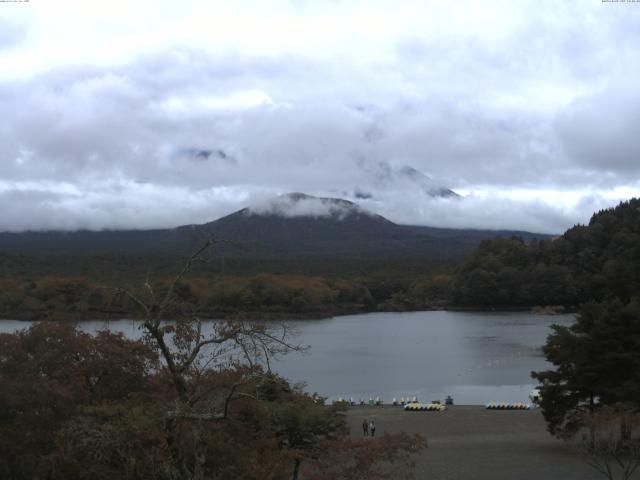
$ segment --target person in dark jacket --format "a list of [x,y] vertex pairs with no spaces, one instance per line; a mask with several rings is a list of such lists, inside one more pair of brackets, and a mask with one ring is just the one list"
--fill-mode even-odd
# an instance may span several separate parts
[[363,422],[362,426],[363,432],[363,436],[368,436],[369,432],[369,425],[366,419],[364,419]]

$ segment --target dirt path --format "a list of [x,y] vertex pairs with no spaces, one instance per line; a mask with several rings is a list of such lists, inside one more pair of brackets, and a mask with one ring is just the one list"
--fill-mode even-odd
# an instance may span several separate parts
[[[572,451],[562,442],[551,437],[545,429],[545,423],[539,411],[491,411],[479,406],[453,406],[443,412],[415,412],[405,411],[400,407],[365,407],[350,407],[346,416],[353,436],[362,435],[362,419],[374,420],[377,426],[376,436],[388,432],[399,432],[418,433],[427,438],[428,447],[416,462],[418,479],[441,480],[590,480],[605,479],[600,474],[586,465],[580,455]],[[640,479],[637,471],[634,479]]]

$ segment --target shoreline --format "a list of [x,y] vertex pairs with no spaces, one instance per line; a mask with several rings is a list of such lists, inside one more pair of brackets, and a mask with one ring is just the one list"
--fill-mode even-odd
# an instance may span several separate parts
[[[389,313],[443,312],[448,311],[454,312],[485,313],[528,313],[541,316],[552,316],[576,313],[577,309],[573,307],[564,307],[560,310],[558,306],[531,306],[527,307],[513,306],[492,307],[480,306],[449,306],[439,305],[431,308],[423,307],[414,309],[370,310],[351,308],[337,309],[329,311],[292,312],[282,311],[217,312],[212,315],[201,315],[201,320],[244,320],[259,321],[322,320],[344,316]],[[117,320],[125,319],[130,320],[139,320],[143,318],[129,312],[48,312],[46,318],[42,318],[37,312],[12,312],[5,316],[0,317],[0,321],[22,321],[26,322],[47,321],[61,321],[76,322],[80,321]]]

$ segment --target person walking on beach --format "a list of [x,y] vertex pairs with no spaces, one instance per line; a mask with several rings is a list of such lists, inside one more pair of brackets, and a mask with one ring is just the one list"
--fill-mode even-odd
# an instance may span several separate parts
[[375,425],[373,420],[371,420],[369,427],[369,429],[371,437],[374,437],[375,435],[376,426]]
[[368,424],[367,420],[365,419],[364,418],[362,426],[363,432],[363,436],[368,436],[369,431]]

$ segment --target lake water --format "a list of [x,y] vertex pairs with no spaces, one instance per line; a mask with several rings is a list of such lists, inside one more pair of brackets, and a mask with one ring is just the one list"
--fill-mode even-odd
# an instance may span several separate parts
[[[338,397],[359,399],[379,396],[388,402],[394,397],[416,397],[423,402],[451,395],[457,404],[482,404],[491,401],[526,401],[533,384],[529,372],[549,368],[540,350],[553,323],[568,325],[574,321],[574,315],[541,316],[524,313],[496,313],[430,311],[403,313],[376,313],[337,317],[320,320],[288,321],[300,333],[296,341],[312,347],[308,354],[290,354],[273,363],[271,367],[293,382],[305,381],[309,392],[316,392],[333,399]],[[136,322],[128,320],[78,322],[82,330],[91,331],[108,328],[134,338],[140,335]],[[29,323],[5,320],[0,322],[0,331],[7,332],[27,327]]]

